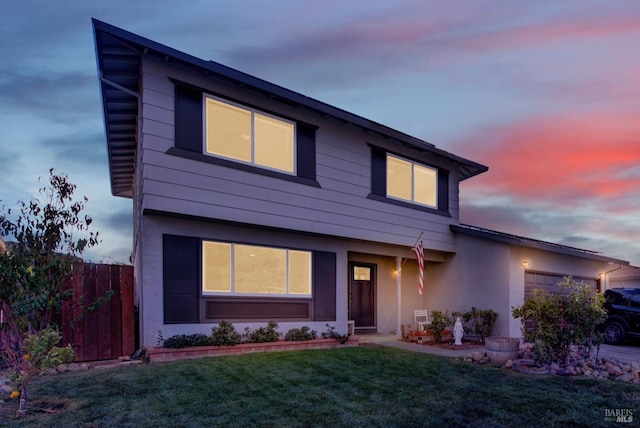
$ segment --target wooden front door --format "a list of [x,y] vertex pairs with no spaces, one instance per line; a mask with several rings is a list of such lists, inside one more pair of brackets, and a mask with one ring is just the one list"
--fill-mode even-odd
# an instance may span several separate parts
[[375,271],[376,265],[363,263],[351,262],[349,272],[349,319],[354,321],[355,328],[375,328]]

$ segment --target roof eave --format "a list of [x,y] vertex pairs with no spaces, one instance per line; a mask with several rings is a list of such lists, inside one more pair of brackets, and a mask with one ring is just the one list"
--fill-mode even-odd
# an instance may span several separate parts
[[[110,93],[104,82],[109,80],[105,72],[105,57],[109,55],[114,56],[117,52],[105,52],[103,44],[103,36],[108,35],[111,40],[116,40],[131,50],[122,60],[138,61],[138,66],[143,55],[155,55],[166,61],[174,61],[203,73],[214,74],[231,81],[238,85],[250,87],[282,102],[314,111],[322,116],[330,116],[340,121],[354,125],[366,131],[374,133],[385,139],[391,139],[403,145],[447,159],[458,165],[460,180],[465,180],[487,171],[488,167],[452,154],[437,148],[432,144],[370,120],[269,82],[215,62],[203,60],[98,20],[92,19],[95,41],[98,72],[101,82],[105,128],[107,134],[112,191],[116,196],[132,197],[134,159],[129,159],[125,172],[114,169],[116,163],[114,134],[111,130],[112,124],[109,118],[111,112],[110,101]],[[123,143],[129,154],[135,151],[135,140]],[[127,92],[120,90],[119,95]]]
[[629,265],[628,261],[605,256],[593,251],[568,246],[526,237],[518,236],[468,225],[461,224],[459,225],[450,225],[450,230],[455,233],[462,233],[468,235],[514,245],[538,249],[578,257],[608,262],[616,263],[622,265]]

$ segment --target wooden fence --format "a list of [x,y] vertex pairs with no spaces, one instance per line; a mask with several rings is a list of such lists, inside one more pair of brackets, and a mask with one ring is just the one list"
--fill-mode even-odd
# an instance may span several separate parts
[[[76,350],[76,362],[116,359],[121,356],[130,355],[135,351],[135,329],[133,287],[133,266],[98,264],[80,264],[75,267],[73,275],[69,278],[68,287],[73,289],[73,297],[62,305],[61,324],[64,344],[71,343]],[[96,310],[85,310],[94,302],[98,302]]]

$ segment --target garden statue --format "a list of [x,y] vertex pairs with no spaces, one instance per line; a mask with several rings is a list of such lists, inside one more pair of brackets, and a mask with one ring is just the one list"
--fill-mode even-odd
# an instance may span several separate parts
[[454,327],[453,334],[455,340],[454,345],[462,345],[461,338],[462,340],[463,334],[463,328],[462,323],[460,317],[457,317]]

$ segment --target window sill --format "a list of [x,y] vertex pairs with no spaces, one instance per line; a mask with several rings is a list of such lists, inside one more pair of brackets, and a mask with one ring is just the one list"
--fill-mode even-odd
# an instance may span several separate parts
[[173,147],[167,150],[166,154],[198,161],[210,164],[222,166],[251,173],[279,179],[305,185],[318,188],[321,188],[320,184],[315,180],[307,178],[286,174],[264,169],[250,165],[241,164],[229,160],[208,156],[201,153],[197,153]]
[[366,198],[377,201],[391,204],[403,207],[417,210],[446,217],[451,217],[450,213],[446,211],[442,211],[424,206],[419,205],[401,201],[400,200],[392,199],[382,196],[376,194],[370,193]]

